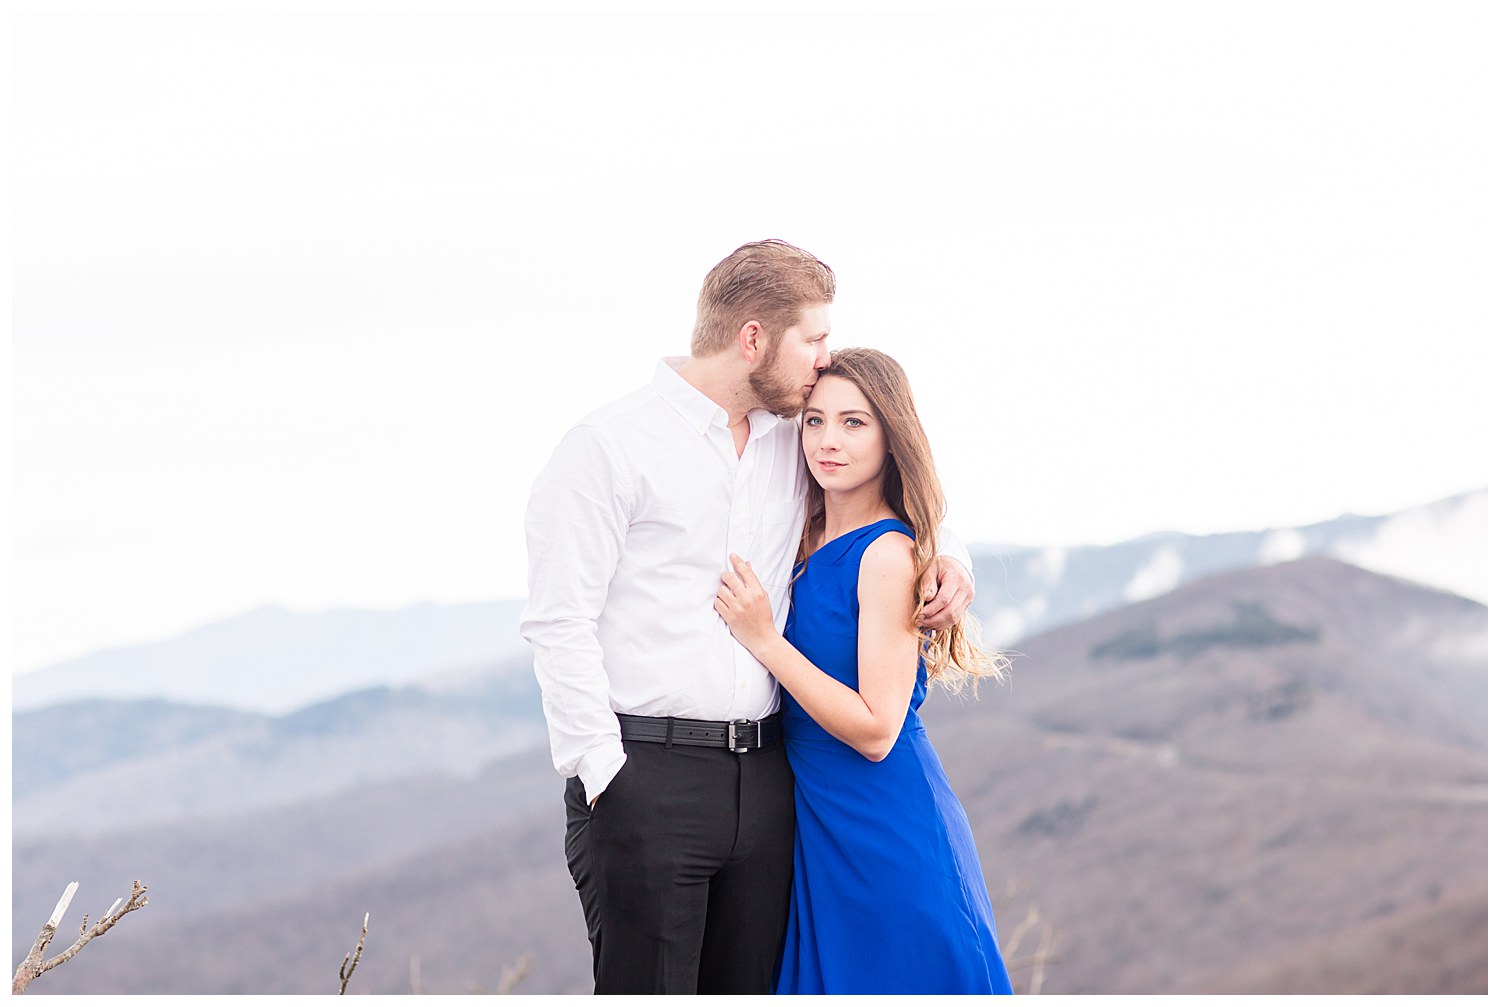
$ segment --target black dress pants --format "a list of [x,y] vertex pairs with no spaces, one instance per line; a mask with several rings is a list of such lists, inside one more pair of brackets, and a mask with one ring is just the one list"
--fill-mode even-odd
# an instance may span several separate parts
[[579,778],[566,781],[566,857],[581,900],[593,953],[595,993],[770,994],[784,936],[789,906],[794,817],[791,771],[781,744],[737,754],[724,749],[626,741],[626,763],[590,810]]

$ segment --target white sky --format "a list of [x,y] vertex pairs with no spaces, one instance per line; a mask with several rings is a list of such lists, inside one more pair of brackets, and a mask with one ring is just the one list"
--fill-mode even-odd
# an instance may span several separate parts
[[759,15],[14,15],[13,50],[14,671],[110,645],[157,638],[270,602],[304,610],[513,597],[525,592],[521,516],[530,480],[571,421],[648,380],[656,357],[684,352],[698,286],[706,269],[741,242],[776,235],[813,250],[839,273],[833,344],[879,346],[908,367],[951,501],[950,523],[971,543],[1071,544],[1115,541],[1156,530],[1225,531],[1395,510],[1488,484],[1497,254],[1496,22],[1464,4],[1034,4],[994,4],[991,14]]

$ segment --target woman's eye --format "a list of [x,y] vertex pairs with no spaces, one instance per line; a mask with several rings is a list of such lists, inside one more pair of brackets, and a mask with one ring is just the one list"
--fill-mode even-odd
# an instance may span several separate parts
[[852,417],[846,420],[846,422],[850,427],[858,427],[864,425],[863,421],[857,418]]
[[804,422],[806,426],[810,427],[820,425],[821,423],[821,419],[817,417],[806,417]]

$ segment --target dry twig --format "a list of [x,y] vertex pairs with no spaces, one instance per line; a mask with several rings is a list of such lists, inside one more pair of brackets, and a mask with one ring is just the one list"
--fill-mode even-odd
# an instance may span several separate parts
[[30,951],[13,975],[13,995],[22,993],[33,980],[45,972],[69,960],[93,939],[109,930],[126,914],[147,905],[146,886],[136,879],[129,899],[117,899],[108,911],[90,928],[87,914],[83,918],[78,939],[65,951],[51,959],[43,961],[46,949],[56,934],[59,925],[78,888],[78,882],[69,883],[51,915],[41,930]]
[[365,913],[364,919],[359,940],[355,949],[352,953],[345,955],[339,971],[340,984],[339,995],[344,995],[347,989],[348,984],[361,957],[364,943],[368,928],[369,913]]
[[[1061,962],[1062,958],[1055,953],[1055,946],[1060,935],[1050,923],[1042,922],[1037,907],[1033,905],[1028,908],[1027,918],[1013,931],[1003,955],[1008,971],[1016,973],[1029,968],[1030,972],[1028,993],[1033,995],[1040,994],[1046,975],[1045,965]],[[1024,956],[1018,956],[1023,937],[1034,928],[1039,927],[1034,953]]]
[[1033,995],[1040,994],[1042,985],[1045,979],[1045,965],[1062,961],[1062,958],[1053,951],[1055,939],[1059,936],[1051,925],[1044,923],[1041,928],[1035,953],[1031,956],[1030,961],[1033,967],[1031,972],[1029,993]]
[[[1030,904],[1024,920],[1012,930],[1002,954],[1008,970],[1013,978],[1022,971],[1030,970],[1028,994],[1039,995],[1046,976],[1046,965],[1058,963],[1064,959],[1055,951],[1062,935],[1050,923],[1044,922],[1036,905]],[[1002,908],[1008,907],[1022,889],[1015,882],[1011,882],[996,910],[997,917]],[[1020,951],[1024,939],[1036,929],[1034,952],[1021,956]]]
[[516,987],[530,972],[535,962],[535,954],[528,951],[503,971],[497,992],[502,995],[508,995],[513,993]]
[[[496,992],[501,995],[513,994],[516,986],[529,974],[535,962],[535,953],[527,951],[511,964],[503,969]],[[490,992],[470,979],[466,984],[469,994],[486,994]]]
[[415,951],[410,956],[409,973],[411,990],[410,991],[412,995],[423,995],[421,977],[421,972],[420,957]]
[[1028,908],[1027,917],[1011,933],[1009,942],[1004,950],[1004,957],[1008,961],[1017,955],[1022,941],[1025,935],[1040,922],[1040,915],[1036,905],[1032,904]]

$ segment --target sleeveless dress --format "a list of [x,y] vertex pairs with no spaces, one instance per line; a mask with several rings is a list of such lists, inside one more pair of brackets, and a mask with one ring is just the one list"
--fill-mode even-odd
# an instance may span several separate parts
[[[791,912],[775,989],[777,994],[979,994],[1012,992],[997,940],[993,914],[968,819],[951,788],[917,712],[927,693],[926,670],[919,662],[917,680],[899,739],[884,761],[872,762],[821,728],[787,691],[782,693],[785,744],[795,777],[796,827]],[[830,541],[810,557],[795,584],[784,636],[817,667],[851,688],[857,688],[858,573],[864,549],[886,532],[914,533],[900,520],[885,519]]]

